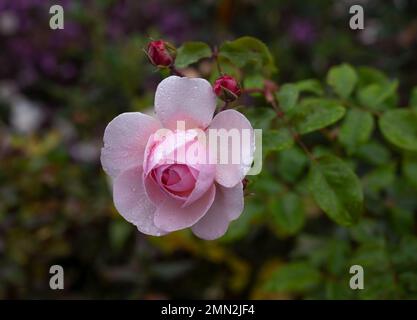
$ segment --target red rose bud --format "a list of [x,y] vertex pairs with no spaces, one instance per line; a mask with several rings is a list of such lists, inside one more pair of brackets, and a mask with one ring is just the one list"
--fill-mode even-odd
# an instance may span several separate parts
[[214,84],[214,90],[215,94],[223,100],[227,102],[230,102],[236,100],[241,94],[241,90],[237,81],[232,77],[228,75],[223,75],[216,80]]
[[175,59],[176,51],[175,47],[171,44],[162,40],[156,40],[150,42],[147,49],[146,53],[151,63],[156,66],[161,67],[168,67],[172,65]]

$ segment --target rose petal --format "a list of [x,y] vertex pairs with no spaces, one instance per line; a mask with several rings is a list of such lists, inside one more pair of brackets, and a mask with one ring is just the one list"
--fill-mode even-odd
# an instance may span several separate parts
[[[144,182],[145,190],[150,201],[156,206],[160,205],[161,203],[165,202],[166,198],[169,197],[175,197],[175,195],[169,195],[163,190],[161,186],[158,185],[150,175],[145,175],[144,178]],[[177,197],[179,201],[180,200],[184,201],[181,197]]]
[[232,188],[226,188],[219,185],[216,186],[216,196],[211,207],[201,220],[199,220],[192,228],[193,233],[200,238],[207,240],[213,240],[223,236],[226,232],[230,221],[238,218],[243,210],[244,205],[243,192],[243,186],[241,182]]
[[147,115],[137,112],[124,113],[114,118],[106,127],[104,135],[104,146],[101,151],[101,161],[103,168],[107,174],[114,178],[121,172],[132,167],[142,166],[144,157],[144,152],[148,139],[152,133],[162,127],[159,121]]
[[[221,139],[218,139],[217,150],[216,181],[226,187],[232,187],[241,181],[249,170],[253,159],[253,155],[255,147],[253,129],[247,118],[239,112],[234,110],[226,110],[217,114],[214,118],[208,129],[217,129],[234,130],[239,132],[239,138],[240,144],[236,150],[240,153],[236,156],[240,163],[233,163],[233,157],[232,153],[233,149],[232,144],[233,139],[229,137],[227,144],[223,144],[226,148],[222,147]],[[227,162],[222,164],[220,154],[221,153],[228,152]],[[224,138],[227,133],[222,133],[219,130],[219,136]],[[211,143],[210,137],[208,142]],[[249,137],[249,139],[244,138]]]
[[215,195],[216,189],[213,184],[210,189],[199,199],[190,205],[184,208],[181,207],[183,203],[182,201],[167,197],[165,201],[159,206],[155,212],[154,223],[159,228],[171,232],[189,227],[193,225],[206,214],[213,202]]
[[200,164],[197,169],[198,173],[194,189],[193,190],[184,203],[183,206],[184,207],[188,206],[199,199],[212,185],[214,181],[215,171],[215,166],[210,164]]
[[186,129],[199,127],[205,129],[211,122],[216,105],[216,97],[210,83],[204,79],[198,78],[191,78],[174,76],[170,76],[162,81],[157,88],[155,98],[155,110],[158,117],[162,123],[166,128],[175,129],[177,125],[176,121],[185,121]]
[[115,206],[118,212],[128,221],[136,226],[142,232],[149,235],[159,236],[167,233],[156,227],[154,223],[154,213],[156,208],[148,198],[145,191],[143,183],[143,169],[140,167],[135,167],[127,170],[118,175],[113,184],[113,197]]
[[194,130],[188,130],[179,134],[176,134],[170,130],[164,128],[156,133],[151,135],[146,146],[144,154],[144,171],[147,175],[152,169],[158,165],[181,163],[188,164],[186,157],[187,146],[194,143],[198,136],[198,133]]

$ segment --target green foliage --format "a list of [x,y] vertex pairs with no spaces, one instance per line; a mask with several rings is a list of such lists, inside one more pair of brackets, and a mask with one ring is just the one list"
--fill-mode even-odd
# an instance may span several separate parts
[[333,156],[324,156],[313,163],[311,169],[309,177],[309,186],[310,190],[318,204],[333,220],[342,225],[349,226],[357,222],[362,211],[363,203],[363,192],[360,182],[358,178],[348,165],[338,158]]
[[306,134],[326,127],[340,120],[345,115],[345,108],[336,101],[327,99],[313,98],[306,98],[300,102],[300,103],[291,114],[291,120],[299,134]]
[[300,93],[308,93],[313,94],[317,96],[320,96],[324,94],[324,91],[321,84],[318,80],[314,79],[309,79],[305,80],[302,80],[296,83],[295,84],[296,88],[298,89]]
[[220,56],[227,59],[237,67],[242,68],[254,68],[258,70],[262,70],[265,74],[276,72],[276,69],[274,59],[267,46],[261,41],[255,38],[247,36],[246,36],[224,43],[220,48]]
[[331,68],[327,76],[327,83],[332,86],[334,90],[340,97],[345,99],[348,98],[353,91],[358,79],[355,69],[351,66],[347,64],[342,64],[342,65]]
[[263,133],[262,142],[263,140],[263,149],[265,153],[269,153],[271,151],[281,151],[289,148],[294,145],[294,141],[292,136],[288,129],[283,128],[278,130],[268,130]]
[[369,139],[374,128],[374,123],[373,116],[369,112],[358,109],[352,109],[348,110],[343,123],[340,128],[340,131],[338,137],[340,142],[346,149],[349,154],[351,154],[355,152],[359,146],[367,142]]
[[413,151],[417,151],[417,111],[413,110],[399,109],[385,112],[382,116],[379,121],[379,125],[382,132],[387,140],[393,144],[403,149]]
[[303,227],[305,220],[305,210],[303,205],[302,198],[293,192],[289,192],[282,196],[272,201],[270,209],[273,214],[273,219],[277,226],[280,231],[286,234],[295,234]]
[[282,108],[284,112],[288,112],[295,107],[296,104],[299,96],[299,90],[296,85],[292,84],[286,84],[281,87],[279,91],[276,95],[281,107]]
[[417,156],[415,155],[407,155],[404,157],[403,164],[403,173],[406,179],[417,189]]
[[398,81],[393,81],[382,84],[374,83],[362,88],[358,91],[358,99],[361,105],[370,109],[377,111],[381,111],[389,109],[395,107],[387,100],[391,97],[393,97],[398,86]]
[[409,105],[415,109],[417,109],[417,86],[415,87],[414,87],[411,93],[411,95]]
[[318,285],[321,280],[321,276],[318,270],[308,264],[301,262],[295,262],[279,267],[278,269],[271,277],[269,281],[266,285],[266,289],[271,291],[278,292],[302,293]]
[[187,66],[197,62],[201,59],[210,57],[212,54],[210,47],[206,43],[202,42],[186,42],[180,47],[178,49],[175,63],[178,68],[183,68]]
[[291,149],[283,151],[279,154],[279,158],[277,164],[278,173],[282,178],[285,182],[295,183],[303,172],[308,164],[308,159],[304,153],[298,148],[291,148]]

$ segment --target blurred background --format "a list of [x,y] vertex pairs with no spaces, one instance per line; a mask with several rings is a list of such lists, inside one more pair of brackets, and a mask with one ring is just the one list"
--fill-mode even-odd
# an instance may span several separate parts
[[[352,297],[344,288],[348,280],[347,268],[351,247],[345,239],[346,230],[337,226],[321,213],[312,202],[306,199],[306,220],[296,234],[287,234],[271,223],[267,196],[278,192],[280,185],[265,175],[259,187],[248,190],[255,194],[247,198],[245,211],[240,219],[234,222],[224,238],[211,242],[198,240],[188,231],[177,232],[162,238],[149,237],[139,233],[136,228],[121,218],[114,208],[108,182],[99,161],[104,128],[111,119],[122,112],[145,110],[152,106],[155,88],[163,76],[149,64],[142,50],[150,36],[171,41],[178,46],[188,40],[201,40],[213,45],[245,35],[257,36],[270,47],[279,70],[274,79],[280,83],[315,77],[322,80],[330,66],[341,62],[372,66],[400,80],[400,101],[406,104],[411,88],[417,84],[417,2],[409,0],[375,1],[324,0],[320,1],[192,0],[165,1],[107,0],[0,0],[0,298],[45,298],[64,299],[117,298],[140,299],[169,298],[327,298]],[[289,284],[290,289],[272,293],[265,288],[274,268],[301,258],[313,265],[320,265],[320,276],[307,268],[295,269],[293,276],[298,282]],[[295,151],[279,158],[277,165],[284,174],[278,180],[290,184],[304,174],[306,160]],[[349,6],[360,3],[365,8],[365,31],[349,30]],[[54,264],[63,265],[65,272],[65,289],[54,291],[49,288],[49,267]],[[65,14],[65,29],[52,31],[49,26],[49,9],[52,4],[62,4]],[[204,70],[194,69],[189,73],[204,74]]]

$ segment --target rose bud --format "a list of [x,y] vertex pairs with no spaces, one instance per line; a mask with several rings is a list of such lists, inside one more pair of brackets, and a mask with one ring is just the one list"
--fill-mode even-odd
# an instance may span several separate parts
[[237,81],[232,77],[228,75],[223,75],[216,80],[214,84],[214,90],[215,94],[223,100],[227,102],[230,102],[236,100],[241,94],[241,90]]
[[168,67],[172,65],[175,59],[176,51],[175,47],[171,44],[162,40],[151,41],[148,45],[147,49],[145,52],[149,59],[152,64],[158,67]]

